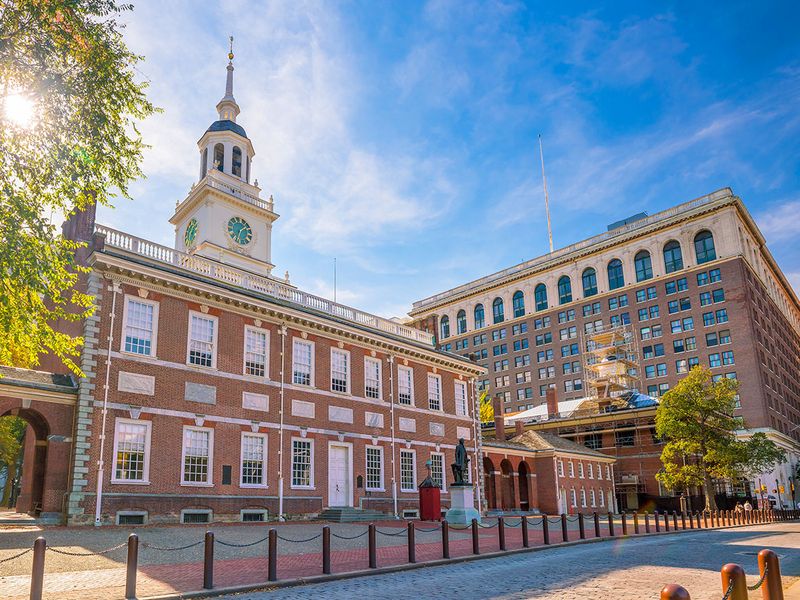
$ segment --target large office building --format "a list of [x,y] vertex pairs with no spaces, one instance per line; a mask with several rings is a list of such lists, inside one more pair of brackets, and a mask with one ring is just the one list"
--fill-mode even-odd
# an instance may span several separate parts
[[[625,387],[658,399],[696,365],[706,365],[716,377],[738,378],[740,385],[738,414],[750,431],[763,431],[789,452],[789,461],[769,477],[768,488],[788,490],[800,449],[800,302],[766,246],[765,240],[740,198],[726,188],[649,216],[642,213],[609,226],[607,231],[558,250],[415,302],[410,314],[415,324],[436,335],[440,348],[476,358],[489,372],[481,384],[502,401],[503,411],[510,416],[543,405],[548,388],[556,388],[560,403],[569,406],[585,397],[622,394]],[[629,364],[613,378],[598,369],[597,337],[616,336]],[[633,435],[613,435],[613,427],[600,444],[590,435],[592,447],[619,454],[619,446],[643,447]],[[650,459],[659,455],[658,444],[648,439]],[[617,467],[618,487],[628,465],[622,461]],[[649,494],[659,495],[651,476]],[[648,435],[651,425],[641,426]]]
[[447,479],[458,438],[466,438],[476,468],[479,463],[474,406],[476,379],[483,379],[484,370],[465,357],[436,349],[433,335],[305,292],[272,273],[271,232],[278,215],[272,196],[265,200],[251,178],[253,146],[237,117],[240,109],[233,96],[233,64],[228,64],[226,93],[216,107],[219,115],[198,141],[199,178],[169,219],[175,229],[175,247],[167,247],[94,223],[93,211],[73,214],[63,228],[68,238],[88,242],[78,259],[90,267],[82,286],[96,298],[95,314],[70,332],[86,338],[80,365],[86,377],[75,381],[60,363],[47,356],[41,364],[49,373],[4,368],[0,388],[0,416],[17,415],[29,421],[18,510],[48,514],[74,524],[232,521],[317,515],[331,508],[337,519],[349,509],[404,517],[418,513],[417,484],[428,474],[442,486],[442,506],[449,506]]

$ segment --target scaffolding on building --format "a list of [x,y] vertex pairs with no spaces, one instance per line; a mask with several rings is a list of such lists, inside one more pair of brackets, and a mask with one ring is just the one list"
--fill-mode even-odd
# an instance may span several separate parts
[[604,326],[582,333],[584,386],[587,391],[587,397],[593,399],[613,399],[633,390],[638,390],[639,374],[638,351],[636,338],[631,324],[621,324],[614,326]]

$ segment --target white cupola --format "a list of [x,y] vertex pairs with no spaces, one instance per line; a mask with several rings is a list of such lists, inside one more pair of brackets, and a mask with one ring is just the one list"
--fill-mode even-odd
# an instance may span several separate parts
[[251,164],[255,153],[251,142],[242,126],[236,122],[240,109],[233,95],[233,37],[228,59],[225,94],[216,107],[219,118],[211,124],[198,142],[200,161],[199,182],[193,186],[186,199],[179,203],[170,221],[176,228],[176,250],[199,255],[270,277],[273,266],[271,262],[271,237],[272,223],[280,216],[275,213],[272,197],[262,201],[258,184],[251,184]]

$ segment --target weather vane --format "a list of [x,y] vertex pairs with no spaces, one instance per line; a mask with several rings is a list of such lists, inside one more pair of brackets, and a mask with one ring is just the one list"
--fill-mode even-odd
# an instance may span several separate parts
[[230,43],[229,60],[231,60],[232,61],[234,57],[233,48],[233,40],[234,40],[233,36],[230,36],[229,41],[230,39]]

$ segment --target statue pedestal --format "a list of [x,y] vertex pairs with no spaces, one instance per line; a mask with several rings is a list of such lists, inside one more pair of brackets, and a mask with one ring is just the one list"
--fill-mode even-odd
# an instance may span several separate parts
[[481,519],[480,514],[475,508],[474,501],[474,488],[472,484],[452,484],[449,490],[451,501],[451,508],[447,511],[445,518],[449,524],[462,525],[471,525],[472,519],[476,519],[480,523]]

